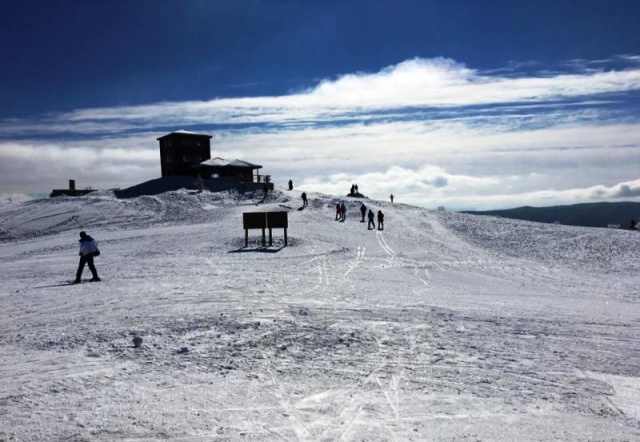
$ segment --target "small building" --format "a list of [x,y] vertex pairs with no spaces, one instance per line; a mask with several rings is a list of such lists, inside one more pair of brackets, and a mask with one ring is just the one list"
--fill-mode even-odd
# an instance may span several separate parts
[[68,189],[53,189],[49,196],[51,197],[68,196],[81,196],[85,195],[94,191],[94,190],[90,188],[82,189],[76,189],[76,185],[75,180],[71,179],[69,181],[69,185]]
[[217,157],[212,159],[204,161],[193,168],[202,178],[224,178],[228,177],[237,179],[241,184],[258,183],[266,183],[270,184],[270,176],[266,175],[260,175],[258,170],[262,168],[262,165],[254,164],[237,159],[232,161]]
[[179,175],[190,175],[195,176],[193,166],[197,165],[204,161],[211,159],[210,146],[211,135],[200,134],[184,130],[180,130],[165,135],[157,139],[160,145],[161,175],[163,177]]

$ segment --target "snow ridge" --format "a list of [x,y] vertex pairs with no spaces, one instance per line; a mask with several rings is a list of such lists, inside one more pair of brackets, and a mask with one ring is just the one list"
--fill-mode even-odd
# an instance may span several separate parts
[[[55,198],[0,205],[0,440],[287,440],[592,441],[640,440],[640,379],[640,307],[637,232],[552,225],[436,211],[366,199],[367,207],[385,212],[385,230],[370,230],[360,221],[359,200],[309,192],[309,207],[301,207],[300,191],[275,191],[270,194],[181,190],[118,200],[111,192],[96,192],[80,198]],[[250,231],[250,247],[244,247],[243,211],[288,211],[290,246],[284,247],[282,231],[274,230],[274,247],[261,247],[259,231]],[[77,266],[77,235],[84,229],[99,241],[102,253],[95,262],[103,282],[67,286]],[[344,201],[348,209],[345,222],[334,221],[335,204]]]

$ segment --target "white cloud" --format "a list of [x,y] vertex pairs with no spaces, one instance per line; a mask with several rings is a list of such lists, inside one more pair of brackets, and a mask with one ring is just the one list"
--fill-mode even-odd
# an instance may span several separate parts
[[[358,184],[360,192],[371,199],[388,200],[390,194],[394,194],[396,202],[424,206],[432,208],[443,206],[451,210],[483,210],[514,207],[527,205],[536,206],[544,206],[615,200],[640,200],[640,179],[616,184],[611,186],[599,185],[582,188],[559,189],[549,188],[532,191],[510,191],[510,182],[536,180],[543,178],[538,173],[527,176],[495,177],[481,177],[451,174],[438,167],[427,165],[414,169],[392,167],[383,172],[362,174],[357,176],[345,174],[314,177],[303,182],[300,188],[327,194],[346,195],[352,183]],[[447,185],[439,185],[437,180],[443,180]]]
[[574,100],[606,94],[640,90],[640,68],[606,72],[600,71],[575,74],[558,74],[554,76],[504,77],[482,74],[450,59],[424,59],[416,58],[383,69],[375,73],[360,73],[344,75],[334,80],[325,80],[306,92],[283,96],[215,99],[207,101],[198,101],[104,108],[81,109],[71,112],[51,115],[36,122],[7,120],[0,127],[0,133],[27,131],[33,133],[113,133],[130,129],[145,130],[155,126],[170,126],[223,124],[270,123],[284,124],[299,121],[325,122],[341,118],[363,117],[377,111],[411,108],[440,108],[552,102],[560,100]]
[[453,196],[436,201],[440,204],[453,209],[484,210],[519,207],[527,205],[539,207],[582,203],[620,200],[640,202],[640,179],[628,182],[620,183],[611,186],[597,185],[592,187],[561,190],[550,189],[516,194],[504,194],[480,195],[471,197],[463,196]]
[[0,204],[6,204],[27,201],[33,199],[30,195],[22,193],[17,193],[0,193]]
[[406,195],[422,194],[423,196],[446,193],[467,192],[473,189],[489,186],[499,185],[499,180],[493,177],[477,177],[451,174],[437,166],[426,164],[416,169],[393,166],[382,172],[361,173],[357,175],[341,173],[333,174],[326,176],[317,176],[306,179],[301,183],[300,188],[318,191],[325,194],[347,195],[352,184],[358,184],[360,192],[372,198],[385,199],[390,193]]
[[[249,160],[264,165],[263,171],[284,184],[291,177],[295,182],[326,193],[345,194],[353,182],[363,182],[362,190],[377,198],[387,198],[390,192],[415,204],[426,205],[443,200],[470,208],[475,204],[516,202],[518,198],[544,200],[551,186],[553,196],[580,198],[582,194],[567,189],[585,189],[600,185],[606,188],[638,178],[640,117],[624,108],[624,101],[640,90],[640,69],[632,56],[627,56],[629,69],[605,72],[591,69],[573,70],[571,74],[501,76],[475,70],[449,59],[412,59],[373,73],[354,73],[323,81],[305,92],[276,97],[253,97],[77,110],[28,120],[11,119],[0,122],[0,178],[2,192],[33,192],[58,187],[72,177],[95,188],[126,186],[160,175],[156,137],[167,131],[186,128],[205,131],[214,135],[211,155]],[[617,196],[635,198],[635,187],[621,187]],[[608,192],[600,192],[606,198],[619,198]],[[18,132],[23,139],[12,139]]]
[[156,149],[115,148],[101,145],[98,140],[91,143],[70,142],[66,143],[0,143],[0,186],[4,189],[23,189],[27,192],[43,192],[55,188],[65,188],[69,179],[76,179],[79,187],[110,188],[118,184],[134,184],[140,181],[157,177],[160,173],[153,170],[159,168],[159,157]]

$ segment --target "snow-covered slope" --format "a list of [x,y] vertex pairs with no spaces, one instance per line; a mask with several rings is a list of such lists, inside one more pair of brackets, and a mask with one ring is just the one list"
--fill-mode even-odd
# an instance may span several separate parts
[[[344,440],[535,441],[640,440],[640,349],[639,234],[627,231],[560,226],[435,211],[364,199],[368,207],[385,212],[385,230],[370,230],[360,221],[359,200],[346,199],[347,217],[343,223],[333,219],[338,198],[310,193],[310,206],[301,209],[300,192],[276,192],[264,201],[260,195],[182,191],[120,200],[105,191],[80,198],[60,198],[0,205],[0,440],[187,440],[254,440],[321,441]],[[242,212],[282,210],[289,211],[289,247],[283,247],[282,231],[274,231],[274,247],[261,248],[258,231],[251,231],[251,245],[245,249]],[[99,240],[102,254],[95,262],[103,282],[68,286],[77,266],[77,235],[83,229]],[[135,335],[144,339],[139,349],[131,344]]]

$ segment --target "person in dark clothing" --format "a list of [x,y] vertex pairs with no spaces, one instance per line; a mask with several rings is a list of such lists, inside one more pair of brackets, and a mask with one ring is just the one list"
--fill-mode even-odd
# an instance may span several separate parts
[[358,191],[358,185],[356,184],[354,186],[355,192],[357,195]]
[[365,217],[367,209],[367,208],[364,203],[362,203],[360,209],[362,217],[362,218],[361,222],[365,222]]
[[303,207],[306,207],[308,204],[307,196],[305,192],[304,191],[301,195],[301,196],[303,203]]
[[74,283],[77,284],[81,282],[81,276],[86,263],[87,263],[92,274],[91,282],[100,281],[94,263],[94,257],[100,255],[97,242],[90,236],[86,234],[83,230],[80,234],[80,253],[79,251],[80,259],[79,264]]
[[392,195],[391,193],[390,198],[391,203],[393,203],[394,199],[393,193]]
[[288,183],[288,188],[289,190],[293,190],[293,184],[292,180],[289,180]]
[[373,229],[371,228],[375,229],[374,214],[374,212],[370,209],[369,208],[368,217],[368,230]]
[[336,206],[336,213],[335,220],[341,219],[341,213],[342,215],[341,207],[340,203],[337,203]]
[[384,228],[384,215],[382,211],[380,209],[377,214],[378,226],[378,230],[383,230]]
[[355,186],[353,183],[350,189],[350,195],[354,195],[355,191]]
[[340,210],[341,208],[341,220],[344,221],[346,217],[346,207],[344,203],[341,203]]

